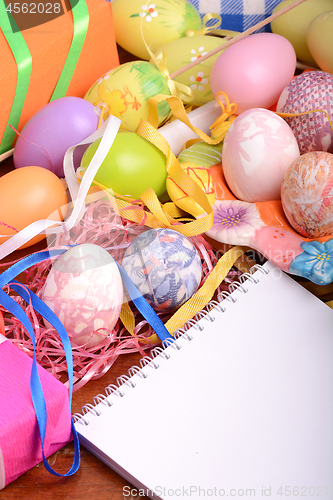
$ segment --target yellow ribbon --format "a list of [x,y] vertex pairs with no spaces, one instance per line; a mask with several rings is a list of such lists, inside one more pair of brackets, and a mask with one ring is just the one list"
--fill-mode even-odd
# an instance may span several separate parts
[[[166,323],[165,326],[171,335],[177,330],[183,327],[185,323],[191,319],[206,306],[213,297],[215,291],[224,279],[231,268],[234,264],[244,253],[244,249],[240,247],[236,246],[229,250],[221,257],[216,265],[207,278],[205,282],[199,290],[186,302],[180,307]],[[160,342],[159,337],[155,334],[146,339],[153,344]]]
[[[189,37],[191,36],[206,35],[211,35],[223,37],[228,37],[232,38],[240,34],[240,32],[230,30],[222,29],[217,29],[220,25],[222,21],[221,15],[214,13],[207,13],[203,18],[203,29],[199,30],[195,30],[189,29],[186,31],[185,35]],[[215,18],[215,21],[208,26],[208,22]]]
[[[193,91],[187,86],[183,84],[171,79],[167,66],[166,61],[166,57],[163,52],[156,56],[152,51],[146,42],[143,32],[142,23],[142,17],[141,15],[139,24],[141,36],[144,44],[150,56],[151,60],[156,66],[162,74],[166,79],[171,95],[175,95],[181,98],[185,102],[191,102],[193,99]],[[149,2],[147,2],[145,7],[148,7]]]
[[[189,37],[194,36],[202,36],[208,34],[220,26],[222,19],[220,15],[215,13],[207,13],[203,18],[202,23],[203,21],[203,27],[201,30],[197,30],[189,29],[185,32],[185,35]],[[209,26],[208,27],[208,22],[212,20],[215,20],[214,23]]]
[[318,109],[314,109],[312,110],[311,110],[299,113],[291,113],[275,112],[277,115],[283,118],[287,118],[301,116],[316,112],[320,112],[325,114],[327,118],[332,129],[333,131],[333,125],[329,115],[325,110]]
[[186,85],[180,82],[171,79],[169,71],[167,67],[166,60],[166,56],[164,52],[162,52],[157,55],[153,54],[150,50],[146,44],[146,47],[150,54],[152,62],[154,63],[166,79],[171,95],[179,97],[182,101],[186,103],[190,103],[193,99],[194,94],[192,90]]
[[[222,116],[218,118],[210,128],[213,128],[213,133],[214,137],[209,136],[198,128],[193,126],[190,121],[187,114],[182,101],[178,96],[170,96],[162,94],[158,94],[152,97],[148,100],[149,110],[147,120],[156,130],[158,126],[158,114],[157,107],[159,103],[165,100],[167,101],[171,109],[173,116],[184,123],[204,141],[209,144],[215,145],[220,143],[224,138],[226,133],[232,122],[236,118],[233,114],[236,109],[236,104],[232,103],[230,104],[228,97],[224,93],[220,92],[217,96],[217,103],[222,107]],[[226,106],[218,100],[218,97],[223,94],[227,102]]]

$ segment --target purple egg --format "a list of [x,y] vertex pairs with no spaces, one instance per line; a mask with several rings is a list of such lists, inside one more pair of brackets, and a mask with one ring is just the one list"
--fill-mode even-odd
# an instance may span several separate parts
[[[16,143],[13,155],[14,166],[17,168],[28,166],[39,166],[52,171],[60,178],[64,177],[63,164],[64,155],[68,149],[85,139],[97,129],[99,120],[99,109],[89,102],[80,97],[63,97],[49,103],[42,108],[26,123]],[[74,165],[78,167],[84,150],[83,146],[76,156],[74,153]]]

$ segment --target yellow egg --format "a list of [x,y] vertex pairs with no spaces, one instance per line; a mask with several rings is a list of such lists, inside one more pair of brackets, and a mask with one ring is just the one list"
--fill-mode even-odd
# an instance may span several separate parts
[[[166,64],[170,74],[194,61],[199,60],[202,56],[226,42],[223,38],[206,35],[198,35],[196,36],[184,37],[170,42],[160,48],[162,49],[155,52],[155,56],[159,56],[163,52],[166,57]],[[202,105],[214,99],[210,86],[210,74],[213,66],[216,60],[222,52],[222,51],[212,56],[176,77],[175,80],[184,84],[191,88],[193,92],[193,100],[190,104]]]
[[[44,168],[35,166],[30,166],[16,169],[0,177],[0,207],[1,235],[9,235],[0,237],[0,245],[10,237],[30,224],[41,219],[63,220],[63,217],[61,208],[67,205],[67,198],[65,186],[59,178],[52,172]],[[25,248],[45,238],[45,234],[41,234],[33,238],[20,248]]]
[[[143,34],[146,43],[152,52],[156,51],[163,45],[171,41],[183,37],[188,29],[199,30],[202,28],[202,23],[199,13],[191,3],[186,0],[154,0],[147,2],[147,0],[113,0],[112,7],[115,34],[117,43],[127,51],[140,58],[148,60],[150,56],[142,37]],[[140,24],[142,28],[142,34],[141,33]]]
[[326,12],[319,15],[314,19],[310,23],[306,34],[306,38],[309,49],[318,66],[324,71],[333,74],[333,11]]
[[[113,115],[122,120],[121,127],[124,129],[135,132],[139,124],[141,119],[146,120],[148,117],[148,99],[153,96],[159,94],[171,95],[166,79],[155,65],[145,61],[132,61],[121,65],[109,72],[100,79],[89,89],[84,98],[95,105],[105,102],[108,106],[108,115]],[[170,111],[169,105],[164,101],[157,106],[160,124],[168,115]]]
[[[310,65],[317,65],[307,45],[306,38],[306,33],[309,25],[312,20],[321,13],[333,10],[333,0],[307,0],[278,18],[271,22],[271,26],[272,32],[283,36],[290,41],[294,48],[298,59]],[[279,11],[283,8],[293,3],[295,0],[284,0],[275,7],[273,11],[273,14]]]

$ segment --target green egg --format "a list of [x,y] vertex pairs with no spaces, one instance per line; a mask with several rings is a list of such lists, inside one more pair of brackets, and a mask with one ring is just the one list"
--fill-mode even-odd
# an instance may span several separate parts
[[186,149],[179,155],[179,159],[180,163],[187,162],[196,164],[206,168],[221,163],[222,153],[222,142],[216,145],[211,145],[204,142],[199,142]]
[[[128,196],[138,199],[143,192],[150,187],[153,189],[158,197],[164,194],[166,190],[166,156],[154,145],[136,133],[127,131],[119,131],[109,151],[96,174],[95,179],[98,183],[113,190],[113,192],[121,195]],[[87,169],[96,151],[101,139],[98,139],[88,147],[83,156],[81,162],[81,167],[83,171]]]

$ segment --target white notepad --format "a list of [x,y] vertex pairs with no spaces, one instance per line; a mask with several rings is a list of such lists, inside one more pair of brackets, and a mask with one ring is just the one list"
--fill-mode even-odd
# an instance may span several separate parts
[[189,498],[193,500],[212,497],[292,499],[315,498],[333,499],[333,311],[308,291],[270,263],[266,263],[221,303],[224,313],[218,305],[209,314],[215,321],[204,315],[172,345],[161,351],[156,350],[151,362],[131,377],[119,380],[120,387],[95,406],[91,407],[75,424],[82,444],[136,487],[138,496],[143,492],[154,499]]

